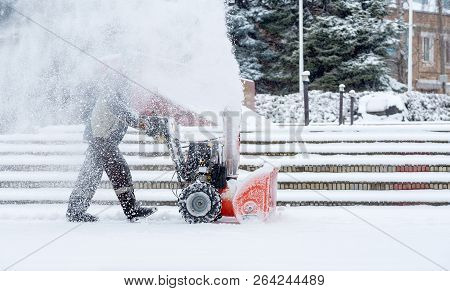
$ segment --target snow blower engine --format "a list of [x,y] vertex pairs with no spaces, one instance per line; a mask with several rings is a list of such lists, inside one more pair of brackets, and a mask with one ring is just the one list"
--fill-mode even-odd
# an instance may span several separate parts
[[168,147],[170,155],[174,163],[178,182],[181,187],[181,193],[177,195],[179,211],[187,223],[210,223],[218,220],[224,216],[234,217],[241,223],[251,219],[266,220],[276,211],[276,190],[278,169],[267,165],[246,176],[242,181],[238,180],[237,172],[239,164],[239,133],[233,134],[231,122],[224,122],[224,139],[214,139],[206,141],[190,141],[185,147],[181,145],[178,125],[171,119],[163,117],[149,117],[152,127],[146,133],[150,136],[163,136]]

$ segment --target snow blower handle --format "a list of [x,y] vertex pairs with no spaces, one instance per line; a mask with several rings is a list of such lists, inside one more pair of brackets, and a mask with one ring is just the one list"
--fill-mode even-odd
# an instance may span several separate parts
[[178,124],[171,118],[154,116],[143,116],[141,119],[143,123],[143,127],[139,126],[146,134],[161,143],[165,143],[168,148],[169,154],[174,163],[177,176],[179,181],[187,179],[185,166],[183,162],[184,161],[184,157],[180,141],[180,136]]

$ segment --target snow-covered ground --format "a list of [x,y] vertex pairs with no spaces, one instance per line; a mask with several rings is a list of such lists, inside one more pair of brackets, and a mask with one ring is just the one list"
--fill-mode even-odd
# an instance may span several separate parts
[[66,222],[64,217],[65,205],[1,205],[0,210],[0,268],[11,270],[318,270],[440,270],[450,268],[450,207],[322,207],[301,207],[279,208],[276,217],[268,223],[239,225],[230,220],[214,224],[200,225],[189,225],[184,222],[175,207],[160,207],[159,212],[147,220],[134,224],[126,223],[119,206],[92,206],[91,213],[99,213],[101,222],[93,224],[74,224]]

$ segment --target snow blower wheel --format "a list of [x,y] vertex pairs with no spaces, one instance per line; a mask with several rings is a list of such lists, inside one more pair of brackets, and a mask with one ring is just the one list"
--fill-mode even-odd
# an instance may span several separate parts
[[199,182],[195,182],[182,190],[178,201],[179,211],[186,222],[191,224],[198,223],[210,223],[216,221],[220,215],[222,205],[220,196],[218,192],[214,187],[207,183]]

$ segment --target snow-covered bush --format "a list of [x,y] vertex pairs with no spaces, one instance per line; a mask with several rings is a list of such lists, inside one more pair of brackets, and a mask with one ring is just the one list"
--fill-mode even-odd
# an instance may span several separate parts
[[[299,93],[282,96],[276,96],[263,94],[256,97],[256,108],[257,112],[277,123],[290,122],[302,122],[304,119],[304,107],[303,94],[301,97]],[[339,93],[316,91],[310,91],[309,96],[310,118],[312,123],[337,122],[338,118],[339,104]],[[347,120],[350,120],[350,99],[347,93],[345,94],[344,101],[344,114]],[[357,109],[357,104],[355,104],[355,112]]]
[[[450,96],[446,95],[433,94],[429,94],[414,92],[410,94],[404,93],[401,94],[392,92],[360,92],[356,94],[356,100],[354,110],[355,122],[370,121],[380,121],[384,120],[395,121],[409,120],[410,121],[450,121]],[[277,96],[262,94],[256,96],[256,111],[262,115],[276,123],[303,122],[304,118],[304,106],[303,97],[297,93],[283,96]],[[339,103],[339,93],[316,91],[309,91],[310,118],[312,123],[337,123],[338,119]],[[347,92],[344,96],[344,115],[347,123],[349,123],[350,117],[350,98]],[[389,116],[389,111],[385,117],[379,115],[380,112],[392,110],[394,106],[400,112]]]
[[411,94],[407,95],[406,102],[406,107],[408,110],[408,120],[415,121],[450,121],[450,95],[434,94],[424,94],[416,92],[412,92]]

